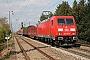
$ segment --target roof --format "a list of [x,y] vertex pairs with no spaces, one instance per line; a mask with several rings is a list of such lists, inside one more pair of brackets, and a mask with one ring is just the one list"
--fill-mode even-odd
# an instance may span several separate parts
[[49,19],[51,20],[55,18],[74,18],[74,16],[53,16]]

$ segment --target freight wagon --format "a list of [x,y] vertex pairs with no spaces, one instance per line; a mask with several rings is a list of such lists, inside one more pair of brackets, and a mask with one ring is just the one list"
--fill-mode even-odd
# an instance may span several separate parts
[[37,33],[37,27],[33,25],[29,25],[31,26],[28,26],[27,32],[29,33],[27,35],[31,38],[35,38]]
[[28,27],[23,27],[23,34],[24,36],[28,36]]
[[18,35],[23,35],[23,29],[21,29],[16,32]]

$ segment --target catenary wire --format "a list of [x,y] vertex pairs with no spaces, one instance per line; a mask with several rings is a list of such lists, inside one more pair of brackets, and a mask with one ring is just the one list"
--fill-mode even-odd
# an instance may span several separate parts
[[60,0],[57,2],[47,9],[47,10],[51,8],[60,2],[62,1]]
[[[54,4],[45,10],[49,10],[50,9],[57,4],[63,0],[60,0]],[[46,7],[47,5],[48,7],[48,3],[42,10],[41,8],[41,11],[45,9]],[[41,12],[40,11],[40,13],[41,13]]]
[[8,0],[6,0],[6,1],[8,5],[10,10],[12,11],[11,7],[10,6]]
[[[29,0],[28,1],[25,6],[24,9],[21,9],[22,13],[19,15],[22,16],[25,10],[28,5],[28,3],[31,1]],[[20,18],[21,17],[17,18],[20,19]]]

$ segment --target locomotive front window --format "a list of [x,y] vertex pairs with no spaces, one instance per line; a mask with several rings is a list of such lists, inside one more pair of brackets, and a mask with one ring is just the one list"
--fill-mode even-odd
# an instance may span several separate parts
[[73,19],[66,19],[66,23],[69,24],[74,24]]
[[58,24],[65,24],[65,20],[63,19],[58,19]]

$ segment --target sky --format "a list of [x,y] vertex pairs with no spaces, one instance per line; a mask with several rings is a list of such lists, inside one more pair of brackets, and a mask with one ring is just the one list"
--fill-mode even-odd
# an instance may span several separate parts
[[[54,13],[57,6],[63,2],[61,1],[68,1],[69,5],[72,6],[74,0],[0,0],[0,17],[7,17],[9,21],[9,10],[10,12],[10,23],[12,23],[13,31],[16,31],[20,29],[21,27],[21,23],[22,21],[25,27],[26,27],[30,25],[36,25],[38,22],[43,11],[50,11]],[[76,1],[78,2],[79,0]]]

